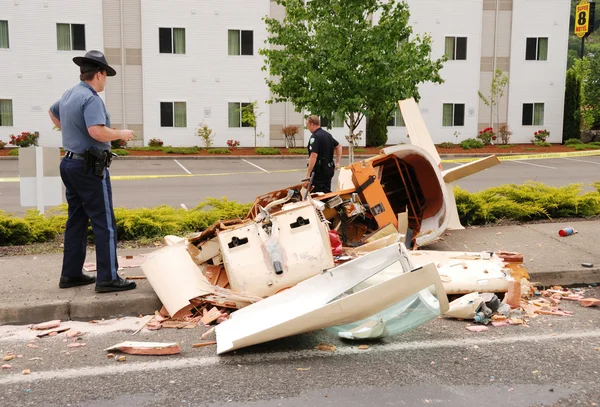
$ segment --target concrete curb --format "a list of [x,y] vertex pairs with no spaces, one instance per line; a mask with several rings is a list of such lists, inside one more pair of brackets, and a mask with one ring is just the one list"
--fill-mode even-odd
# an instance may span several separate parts
[[146,290],[138,293],[134,291],[111,294],[94,295],[90,293],[85,297],[75,298],[69,301],[65,300],[30,303],[25,302],[0,305],[0,325],[11,324],[31,324],[55,319],[88,321],[94,319],[146,315],[153,314],[155,310],[159,310],[162,305],[155,293]]
[[[150,315],[161,308],[161,302],[148,284],[133,291],[110,294],[95,295],[89,292],[85,294],[78,292],[76,298],[69,301],[62,300],[51,302],[25,303],[17,303],[0,305],[0,324],[31,324],[54,319],[87,321],[97,319],[129,316]],[[542,286],[562,285],[560,286],[587,285],[600,283],[600,268],[543,272],[530,274],[530,281]]]

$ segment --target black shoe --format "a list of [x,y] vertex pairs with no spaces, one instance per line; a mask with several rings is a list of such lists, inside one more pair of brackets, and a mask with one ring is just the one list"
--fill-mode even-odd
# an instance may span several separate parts
[[99,293],[113,292],[131,290],[136,288],[136,282],[124,279],[119,277],[115,280],[109,281],[100,281],[96,282],[95,291]]
[[59,288],[70,288],[72,287],[86,285],[94,283],[97,278],[83,274],[81,276],[75,277],[67,277],[61,276],[59,284]]

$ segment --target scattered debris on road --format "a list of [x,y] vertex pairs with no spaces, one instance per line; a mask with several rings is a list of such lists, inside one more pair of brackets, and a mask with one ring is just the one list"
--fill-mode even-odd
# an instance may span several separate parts
[[30,328],[33,330],[47,330],[59,327],[61,323],[61,320],[53,320],[51,321],[50,321],[34,325]]
[[124,353],[136,355],[168,355],[177,354],[181,352],[179,344],[175,343],[144,342],[138,342],[126,341],[105,349],[105,351],[120,351]]

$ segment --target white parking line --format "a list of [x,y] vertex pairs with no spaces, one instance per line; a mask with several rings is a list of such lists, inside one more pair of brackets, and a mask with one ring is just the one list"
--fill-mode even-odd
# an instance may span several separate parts
[[266,170],[257,165],[254,164],[244,159],[241,160],[255,167],[256,168],[261,170],[265,172],[265,173],[269,173],[270,172]]
[[[242,363],[247,364],[261,362],[273,362],[291,360],[307,360],[319,357],[327,357],[336,358],[351,355],[361,355],[373,352],[396,352],[425,349],[456,348],[470,348],[476,345],[480,347],[499,345],[507,346],[521,343],[587,340],[594,340],[600,338],[600,331],[569,332],[554,334],[528,335],[491,338],[472,338],[460,340],[439,340],[412,342],[398,342],[385,344],[369,350],[360,350],[353,346],[338,348],[335,353],[323,352],[316,353],[313,349],[282,352],[252,354],[239,356],[231,355],[226,358],[227,363]],[[28,375],[3,375],[0,379],[0,386],[19,383],[29,383],[37,381],[81,379],[86,377],[156,371],[166,372],[172,370],[199,367],[210,367],[224,363],[224,358],[216,356],[202,357],[203,356],[177,359],[154,361],[150,362],[87,367],[33,372]]]
[[180,166],[186,173],[191,175],[192,173],[186,168],[177,160],[175,158],[174,162]]
[[563,158],[564,160],[568,160],[573,161],[587,163],[593,164],[600,165],[600,162],[595,162],[591,161],[581,160],[569,158]]
[[534,164],[517,160],[513,160],[515,161],[508,161],[506,162],[517,163],[527,165],[528,165],[545,168],[552,169],[557,169],[554,167],[547,166],[536,164]]

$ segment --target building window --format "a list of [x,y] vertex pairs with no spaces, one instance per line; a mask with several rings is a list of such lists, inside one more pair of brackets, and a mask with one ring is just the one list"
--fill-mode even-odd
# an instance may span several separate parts
[[387,123],[387,126],[392,127],[406,127],[401,112],[399,108],[396,108],[390,119]]
[[0,99],[0,126],[13,126],[13,117],[12,100],[8,99]]
[[526,38],[526,60],[531,60],[546,61],[548,52],[548,38]]
[[465,104],[443,104],[443,126],[447,127],[454,126],[464,126]]
[[525,126],[535,125],[536,126],[544,124],[544,103],[524,103],[523,106],[522,125]]
[[81,24],[71,24],[57,23],[57,49],[69,51],[72,50],[86,50],[85,31],[85,25]]
[[467,37],[445,37],[445,54],[449,60],[467,60]]
[[160,102],[160,113],[161,127],[187,127],[187,115],[186,102]]
[[251,104],[249,103],[229,102],[228,105],[228,127],[232,128],[245,127],[250,127],[250,125],[242,120],[242,108],[243,108]]
[[159,28],[159,53],[186,54],[186,47],[185,28]]
[[0,20],[0,48],[9,48],[9,38],[8,25],[8,21],[4,20]]
[[320,126],[324,128],[340,128],[344,127],[344,115],[336,112],[332,116],[331,114],[332,118],[331,120],[328,116],[320,116]]
[[253,31],[232,30],[228,30],[228,55],[253,55]]

